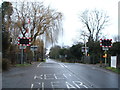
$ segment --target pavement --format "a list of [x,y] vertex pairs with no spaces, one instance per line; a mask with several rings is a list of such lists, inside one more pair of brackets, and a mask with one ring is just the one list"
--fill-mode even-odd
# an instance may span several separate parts
[[58,62],[54,60],[50,59],[47,59],[46,62],[34,62],[33,65],[25,67],[15,67],[13,68],[8,71],[2,73],[2,87],[5,88],[29,88],[30,90],[34,90],[36,87],[36,90],[40,90],[38,89],[44,90],[47,88],[54,90],[56,88],[61,90],[68,89],[74,89],[76,90],[82,88],[108,88],[108,90],[111,88],[115,90],[119,87],[119,83],[118,78],[119,80],[120,75],[117,74],[99,67],[94,65],[83,64],[77,63],[68,63]]

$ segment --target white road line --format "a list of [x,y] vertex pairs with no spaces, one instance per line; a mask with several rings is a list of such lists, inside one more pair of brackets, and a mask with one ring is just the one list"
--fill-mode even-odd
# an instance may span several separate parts
[[[73,81],[73,83],[76,85],[77,88],[82,88],[80,86],[83,86],[83,87],[88,88],[86,85],[83,84],[82,82],[79,81]],[[79,85],[81,85],[79,86]]]
[[54,74],[55,79],[58,79],[56,75]]
[[31,88],[33,88],[34,84],[31,84]]
[[70,73],[69,76],[72,76]]
[[44,90],[44,82],[42,82],[42,90]]
[[67,82],[66,81],[66,85],[68,89],[73,88],[77,88],[75,87],[71,84]]
[[67,66],[61,63],[58,64],[62,67],[67,67]]
[[36,79],[37,78],[35,74],[34,79]]
[[[78,85],[77,85],[73,80],[73,82],[77,88],[82,88]],[[80,81],[80,83],[81,83],[81,82]]]
[[59,63],[60,66],[63,67],[65,67],[63,65]]
[[63,64],[64,67],[68,67],[67,66]]
[[[53,90],[58,90],[53,88],[58,88],[60,83],[61,82],[57,81],[55,82],[51,82],[51,87],[52,85]],[[61,89],[60,88],[60,90],[61,90]]]
[[68,77],[64,74],[62,75],[66,78]]
[[43,63],[40,63],[36,66],[39,67],[41,67],[39,66]]

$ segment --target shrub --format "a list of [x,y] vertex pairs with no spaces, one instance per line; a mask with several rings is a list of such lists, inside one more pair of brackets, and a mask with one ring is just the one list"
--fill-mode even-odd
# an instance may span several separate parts
[[2,70],[8,70],[10,65],[9,60],[4,58],[3,60],[2,58]]

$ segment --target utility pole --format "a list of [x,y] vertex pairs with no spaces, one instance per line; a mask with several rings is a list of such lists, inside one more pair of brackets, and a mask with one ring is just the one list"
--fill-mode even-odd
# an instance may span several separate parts
[[86,39],[85,37],[87,36],[85,32],[84,31],[83,37],[84,35],[84,40],[85,52],[85,56],[87,56],[87,50]]

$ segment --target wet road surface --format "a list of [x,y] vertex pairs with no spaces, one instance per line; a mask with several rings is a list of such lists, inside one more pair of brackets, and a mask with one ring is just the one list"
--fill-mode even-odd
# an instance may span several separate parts
[[35,62],[32,66],[24,67],[17,67],[13,68],[6,72],[3,72],[3,76],[2,74],[3,80],[3,85],[2,83],[3,88],[30,88],[31,90],[35,88],[41,88],[41,90],[43,90],[46,88],[53,88],[51,89],[60,88],[72,89],[87,88],[118,88],[118,83],[119,85],[118,78],[118,74],[112,72],[93,65],[84,64],[74,63],[63,63],[55,61],[51,59],[47,59],[46,62]]

